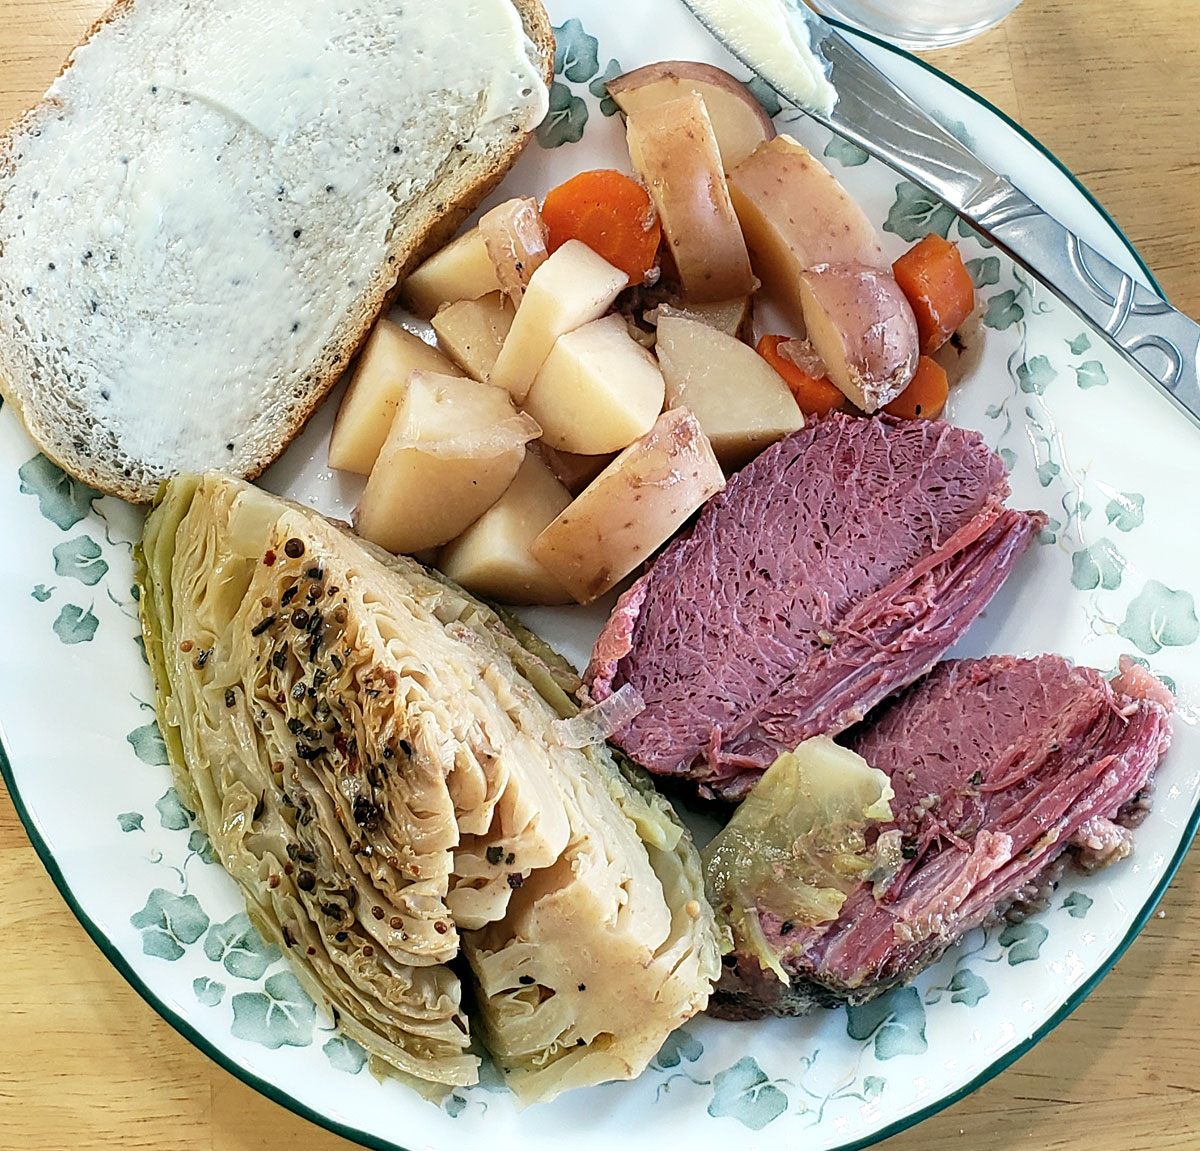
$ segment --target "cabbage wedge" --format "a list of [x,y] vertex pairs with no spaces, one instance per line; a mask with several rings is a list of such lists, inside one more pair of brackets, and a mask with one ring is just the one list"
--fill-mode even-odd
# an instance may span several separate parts
[[476,1081],[480,1039],[524,1101],[547,1100],[564,1089],[639,1074],[671,1030],[704,1007],[719,967],[717,936],[696,850],[664,800],[601,744],[577,750],[557,740],[555,722],[575,714],[573,673],[528,633],[422,566],[371,547],[314,513],[220,474],[170,480],[149,517],[137,559],[146,650],[156,679],[159,718],[176,778],[263,934],[284,948],[303,984],[375,1058],[404,1075],[445,1087]]

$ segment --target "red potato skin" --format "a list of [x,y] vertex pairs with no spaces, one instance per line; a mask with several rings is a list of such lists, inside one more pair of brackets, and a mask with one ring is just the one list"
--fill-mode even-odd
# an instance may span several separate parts
[[825,362],[830,379],[864,412],[871,413],[896,398],[910,383],[916,371],[919,355],[919,338],[915,316],[901,288],[889,273],[858,264],[823,264],[801,274],[805,317],[811,341]]
[[631,159],[650,192],[687,299],[699,302],[717,301],[751,293],[756,284],[742,232],[730,200],[713,131],[701,96],[693,93],[630,113],[627,119],[627,138]]
[[628,111],[626,104],[632,101],[632,93],[661,84],[665,100],[669,91],[696,91],[704,100],[713,122],[723,162],[727,172],[752,152],[757,145],[775,136],[774,122],[746,86],[726,71],[711,65],[693,61],[665,61],[650,64],[623,74],[606,83],[610,95],[623,111]]
[[786,311],[793,322],[802,323],[800,274],[821,264],[858,264],[888,272],[889,264],[883,253],[875,227],[828,169],[796,140],[784,134],[763,143],[728,175],[729,193],[745,237],[753,269],[772,298]]

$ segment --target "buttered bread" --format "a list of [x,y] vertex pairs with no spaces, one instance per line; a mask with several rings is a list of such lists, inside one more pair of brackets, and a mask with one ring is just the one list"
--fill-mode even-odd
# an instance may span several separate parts
[[431,245],[442,242],[506,171],[546,109],[554,38],[537,0],[129,0],[119,3],[76,50],[48,95],[0,141],[0,392],[15,405],[44,452],[80,479],[106,492],[144,503],[169,475],[214,467],[252,478],[278,456],[342,372],[403,275]]

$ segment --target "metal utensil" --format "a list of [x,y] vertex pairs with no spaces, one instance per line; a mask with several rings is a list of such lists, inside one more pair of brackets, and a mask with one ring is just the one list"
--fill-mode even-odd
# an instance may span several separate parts
[[[1200,326],[1129,276],[979,159],[902,92],[835,29],[799,0],[682,0],[692,13],[730,52],[810,116],[932,192],[1032,274],[1085,319],[1138,370],[1200,424]],[[792,80],[807,43],[825,67],[838,96],[831,110],[807,106]],[[781,15],[794,41],[781,52],[778,21]]]

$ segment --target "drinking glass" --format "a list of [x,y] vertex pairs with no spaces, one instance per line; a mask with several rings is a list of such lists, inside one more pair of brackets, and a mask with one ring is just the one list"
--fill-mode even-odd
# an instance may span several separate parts
[[816,10],[874,34],[891,43],[909,50],[940,48],[960,43],[996,25],[1019,4],[1022,0],[809,0]]

